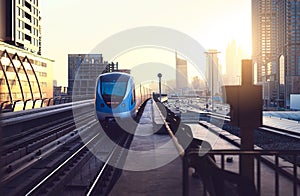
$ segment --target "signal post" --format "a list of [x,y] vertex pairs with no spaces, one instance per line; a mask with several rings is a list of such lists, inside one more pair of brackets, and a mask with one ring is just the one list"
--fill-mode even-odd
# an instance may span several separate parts
[[[226,102],[230,105],[230,109],[231,125],[236,126],[240,128],[241,150],[254,150],[254,129],[262,125],[262,108],[263,104],[262,95],[262,86],[253,85],[253,71],[252,60],[242,60],[242,84],[239,86],[225,86],[224,90],[226,94]],[[240,157],[240,174],[248,178],[254,182],[254,157],[245,155]]]

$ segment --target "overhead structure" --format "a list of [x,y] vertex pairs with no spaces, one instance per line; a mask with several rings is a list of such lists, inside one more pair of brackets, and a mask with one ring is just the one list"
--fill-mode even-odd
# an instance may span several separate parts
[[[20,90],[20,94],[22,102],[23,101],[30,98],[32,100],[38,99],[42,99],[42,93],[37,75],[30,61],[26,55],[23,59],[16,53],[12,56],[5,50],[1,53],[1,58],[0,65],[2,70],[2,74],[4,75],[5,82],[9,96],[9,100],[12,104],[15,100],[16,101],[14,96],[13,98],[13,90],[17,85]],[[27,85],[29,88],[30,97],[29,98],[27,94],[28,92],[24,89]],[[34,74],[34,79],[32,83],[30,79],[30,74]],[[38,92],[38,97],[34,97],[34,92]],[[13,75],[13,72],[15,75],[13,78],[6,75]],[[25,75],[26,79],[27,80],[22,80]],[[1,91],[6,90],[1,87]],[[31,85],[36,83],[37,84],[35,89],[35,85]]]

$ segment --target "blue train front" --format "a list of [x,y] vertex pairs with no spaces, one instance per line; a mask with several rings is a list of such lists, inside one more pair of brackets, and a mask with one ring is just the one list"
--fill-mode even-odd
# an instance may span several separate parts
[[118,117],[119,119],[134,118],[136,115],[136,106],[135,88],[133,78],[129,74],[123,73],[114,72],[102,74],[98,77],[96,86],[95,101],[95,105],[96,113],[97,117],[100,122],[108,122],[115,121]]

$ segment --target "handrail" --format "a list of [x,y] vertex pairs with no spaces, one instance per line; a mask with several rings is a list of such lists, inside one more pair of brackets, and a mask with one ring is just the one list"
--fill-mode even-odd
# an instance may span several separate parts
[[161,118],[170,136],[171,137],[174,144],[178,151],[180,156],[183,157],[184,157],[185,150],[184,149],[179,143],[177,138],[176,138],[168,124],[165,119],[160,110],[155,101],[154,100],[154,104],[157,110],[158,111]]
[[[239,156],[237,155],[255,156],[257,164],[256,165],[257,169],[256,170],[256,185],[257,191],[260,196],[261,192],[261,178],[262,174],[261,169],[261,163],[264,163],[270,166],[274,169],[275,176],[274,181],[275,187],[275,195],[279,195],[279,173],[291,180],[293,188],[293,195],[297,196],[298,189],[299,183],[300,185],[300,180],[298,174],[299,167],[296,161],[296,157],[300,157],[300,150],[269,150],[259,149],[251,150],[229,149],[222,149],[218,150],[203,151],[203,153],[211,155],[216,155],[221,156],[221,168],[219,169],[226,171],[224,165],[224,157],[230,155],[234,155]],[[288,167],[286,164],[284,161],[284,165],[281,165],[279,158],[280,155],[292,156],[293,158]],[[202,155],[200,150],[193,150],[193,149],[187,152],[187,156],[197,156]],[[269,160],[265,159],[269,156],[273,156],[275,160]]]
[[[220,155],[251,155],[255,156],[260,155],[296,155],[300,156],[300,150],[297,149],[293,150],[269,150],[259,149],[249,150],[231,149],[213,149],[209,151],[205,151],[205,153],[209,154]],[[201,150],[191,150],[188,152],[192,154],[201,152]]]
[[28,99],[24,101],[23,110],[27,109],[26,108],[26,104],[30,101],[33,101],[30,99]]
[[[8,101],[8,100],[0,102],[0,109],[6,109],[4,108],[3,108],[5,104],[10,103],[12,108],[10,112],[14,112],[16,104],[19,102],[21,102],[23,103],[22,110],[26,110],[26,106],[27,102],[32,101],[33,103],[33,105],[29,108],[27,109],[35,109],[37,103],[35,102],[40,101],[41,101],[40,105],[38,107],[40,108],[44,106],[45,103],[45,106],[57,105],[66,103],[92,99],[93,98],[88,98],[91,96],[89,95],[85,96],[58,96],[47,98],[41,98],[22,100],[13,100],[13,102]],[[75,99],[75,100],[73,99],[74,97]],[[8,112],[7,110],[6,112]]]
[[8,103],[10,103],[10,101],[3,101],[5,102],[1,102],[0,109],[4,109],[3,106]]

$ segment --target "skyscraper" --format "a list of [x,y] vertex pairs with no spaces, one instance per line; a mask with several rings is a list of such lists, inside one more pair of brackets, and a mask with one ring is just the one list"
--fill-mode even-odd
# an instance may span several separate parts
[[257,68],[257,82],[263,85],[263,97],[265,106],[283,107],[284,106],[289,107],[290,101],[290,94],[300,93],[300,41],[300,0],[252,0],[252,36],[253,44],[252,59]]
[[240,46],[239,48],[235,40],[232,40],[228,45],[226,49],[226,73],[224,79],[224,83],[227,85],[240,85],[241,83],[241,64],[243,58],[244,60],[246,55],[245,53]]
[[285,89],[286,105],[290,106],[290,94],[300,94],[300,0],[286,0],[285,19],[286,28],[285,39],[285,49],[284,53],[285,65],[286,69],[285,71],[286,75],[285,84]]
[[9,44],[13,45],[31,52],[37,54],[41,54],[41,28],[40,24],[41,20],[39,8],[38,0],[0,0],[1,4],[0,17],[0,24],[1,28],[0,33],[0,41],[3,41]]
[[41,56],[40,14],[38,0],[0,0],[0,77],[0,103],[7,103],[3,109],[8,109],[16,103],[21,104],[41,100],[53,97],[53,60]]
[[188,85],[188,81],[187,68],[187,60],[181,59],[177,57],[177,53],[175,54],[176,58],[176,88],[179,89],[183,90],[187,89]]
[[208,80],[207,79],[208,91],[209,91],[211,96],[214,96],[220,94],[220,89],[222,81],[221,77],[222,71],[219,64],[218,53],[219,53],[218,51],[214,49],[211,49],[206,52],[207,56],[206,61],[206,77]]

